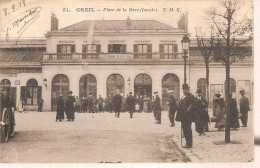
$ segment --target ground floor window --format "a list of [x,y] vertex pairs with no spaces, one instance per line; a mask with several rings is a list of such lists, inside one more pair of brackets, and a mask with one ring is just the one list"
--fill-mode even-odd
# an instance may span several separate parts
[[117,74],[113,74],[109,76],[107,80],[107,97],[110,96],[112,96],[116,94],[117,90],[118,90],[122,93],[124,93],[125,88],[124,83],[124,79],[121,75]]
[[80,78],[79,87],[79,96],[81,100],[84,96],[85,98],[88,97],[90,95],[95,96],[93,97],[97,97],[97,82],[95,76],[90,74],[86,74],[88,75],[84,75]]
[[173,90],[173,93],[175,98],[177,102],[180,100],[180,84],[178,76],[172,73],[167,73],[169,74],[164,75],[162,81],[162,106],[163,110],[168,110],[168,106],[167,104],[169,95],[168,92],[169,90]]
[[55,76],[52,81],[52,92],[51,96],[52,95],[51,99],[52,109],[53,111],[56,110],[56,100],[58,96],[60,93],[63,94],[64,100],[68,99],[67,98],[67,94],[69,91],[70,84],[69,83],[69,79],[66,75],[62,74],[59,74]]
[[2,79],[4,80],[1,80],[0,85],[0,92],[4,94],[5,95],[12,93],[11,92],[11,84],[10,80],[6,79]]
[[207,87],[207,82],[205,78],[200,78],[197,83],[197,89],[200,89],[202,92],[202,97],[206,99],[207,99],[206,95]]
[[140,96],[144,97],[144,95],[145,95],[151,99],[152,97],[152,80],[150,76],[144,73],[137,75],[134,81],[134,92],[135,96]]
[[[230,94],[232,94],[232,97],[235,98],[236,98],[236,81],[234,79],[230,78]],[[226,80],[225,82],[225,88],[226,86]]]

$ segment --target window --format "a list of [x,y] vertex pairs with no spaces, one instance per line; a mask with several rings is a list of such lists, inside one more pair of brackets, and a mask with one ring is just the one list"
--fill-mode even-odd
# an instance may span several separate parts
[[152,44],[134,44],[134,58],[139,59],[151,59],[152,55]]
[[36,80],[35,79],[31,79],[27,82],[26,86],[22,86],[21,89],[21,97],[25,102],[28,105],[37,105],[38,99],[41,98],[41,90],[42,90],[41,86],[38,86],[38,84]]
[[159,47],[160,57],[163,58],[172,58],[177,56],[176,53],[178,52],[178,48],[177,44],[160,44]]
[[62,45],[57,45],[57,53],[61,53],[65,54],[70,53],[74,53],[75,51],[75,45],[67,44],[60,44]]
[[126,53],[126,45],[124,44],[109,44],[108,47],[108,53]]
[[205,78],[200,78],[197,83],[197,89],[200,89],[202,92],[202,98],[203,96],[206,100],[207,99],[206,94],[207,86],[207,82]]

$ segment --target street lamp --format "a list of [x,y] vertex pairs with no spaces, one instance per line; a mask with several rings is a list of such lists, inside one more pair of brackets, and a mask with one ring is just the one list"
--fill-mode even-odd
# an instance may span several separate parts
[[129,90],[130,92],[130,87],[131,81],[130,76],[127,81],[129,86]]
[[46,90],[47,88],[47,80],[46,77],[43,81],[44,86],[45,84]]
[[187,80],[186,75],[186,61],[188,57],[189,56],[187,56],[190,44],[190,40],[188,36],[187,37],[187,33],[186,36],[185,34],[181,41],[182,45],[183,52],[184,56],[183,54],[184,62],[184,83],[185,85]]

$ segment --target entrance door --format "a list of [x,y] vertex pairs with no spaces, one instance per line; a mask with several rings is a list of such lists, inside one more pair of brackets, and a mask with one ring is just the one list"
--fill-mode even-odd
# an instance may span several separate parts
[[63,97],[65,101],[67,98],[67,94],[69,91],[69,79],[66,75],[60,74],[58,75],[57,75],[53,78],[52,83],[52,96],[51,103],[52,105],[51,110],[54,111],[55,111],[57,107],[56,108],[57,103],[56,105],[56,100],[59,94],[59,93],[63,94]]
[[141,94],[144,98],[144,95],[148,95],[146,96],[152,98],[152,80],[150,76],[146,74],[142,73],[144,74],[140,74],[136,76],[134,83],[134,92],[135,96],[140,96]]
[[162,106],[163,110],[168,110],[168,104],[167,106],[168,98],[168,93],[167,93],[169,90],[173,90],[174,97],[175,97],[177,103],[180,99],[180,84],[178,76],[172,73],[169,73],[165,75],[162,80]]
[[124,93],[125,88],[124,87],[124,79],[121,75],[117,74],[113,74],[109,76],[107,80],[107,97],[110,96],[114,96],[116,93],[118,89],[121,93]]

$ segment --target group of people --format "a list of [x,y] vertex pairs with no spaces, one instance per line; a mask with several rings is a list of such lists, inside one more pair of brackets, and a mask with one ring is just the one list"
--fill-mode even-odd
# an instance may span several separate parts
[[[192,148],[192,133],[191,126],[193,121],[195,124],[195,130],[201,135],[205,134],[209,129],[208,125],[210,121],[215,123],[215,127],[219,131],[223,130],[226,126],[226,113],[224,100],[219,93],[215,94],[216,99],[213,102],[213,116],[210,120],[208,112],[208,103],[205,98],[202,97],[202,90],[198,89],[194,97],[190,92],[190,88],[187,84],[183,84],[182,87],[183,92],[183,96],[177,104],[175,99],[173,95],[173,90],[168,91],[169,95],[168,103],[169,109],[169,118],[171,123],[171,127],[175,125],[174,121],[181,122],[181,126],[186,142],[186,146],[183,148]],[[232,96],[230,93],[230,100],[228,108],[229,112],[229,120],[230,128],[236,129],[240,127],[239,123],[239,119],[241,119],[243,126],[241,127],[247,127],[248,111],[250,111],[248,98],[245,95],[245,90],[240,91],[241,96],[240,103],[240,114],[237,105],[236,98],[232,98]],[[174,116],[177,111],[176,117]]]

